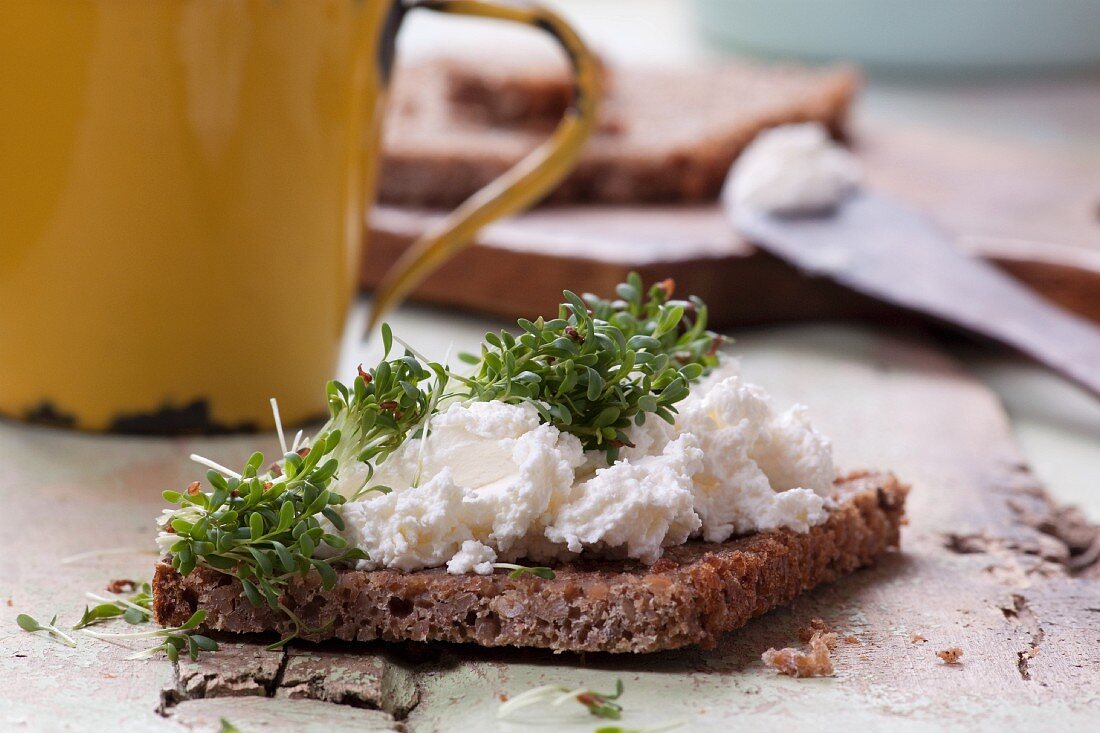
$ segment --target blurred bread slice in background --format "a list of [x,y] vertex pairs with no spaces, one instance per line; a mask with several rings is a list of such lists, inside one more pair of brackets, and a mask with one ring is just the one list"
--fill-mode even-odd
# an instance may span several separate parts
[[[551,130],[564,114],[573,97],[573,84],[564,60],[525,54],[504,63],[458,57],[435,62],[446,69],[448,99],[456,115],[465,115],[488,126],[536,128],[541,125]],[[605,95],[610,94],[613,86],[613,76],[600,58],[600,82]],[[603,128],[609,129],[605,114]]]
[[[680,69],[625,66],[604,69],[606,95],[601,112],[602,124],[590,140],[574,172],[546,199],[550,202],[647,203],[698,202],[716,199],[731,162],[759,131],[773,126],[804,121],[820,121],[837,137],[844,137],[848,111],[859,86],[859,76],[850,68],[728,63]],[[544,141],[572,94],[564,63],[527,58],[513,64],[496,57],[482,60],[437,58],[398,68],[393,85],[378,200],[391,205],[452,208],[487,184]]]

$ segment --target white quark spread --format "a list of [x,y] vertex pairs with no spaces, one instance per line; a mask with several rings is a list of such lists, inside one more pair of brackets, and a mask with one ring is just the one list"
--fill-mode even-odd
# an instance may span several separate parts
[[[824,521],[834,472],[829,441],[810,427],[802,407],[777,412],[766,392],[742,380],[734,366],[723,366],[697,384],[679,405],[675,427],[653,416],[629,435],[634,446],[622,449],[619,460],[608,467],[602,452],[585,454],[578,439],[540,421],[534,406],[491,402],[455,403],[432,419],[428,440],[411,439],[379,466],[372,482],[393,488],[392,494],[373,494],[343,506],[346,540],[370,554],[360,568],[388,567],[406,571],[446,565],[448,572],[490,574],[494,562],[526,559],[537,562],[571,559],[582,553],[655,562],[665,548],[698,536],[709,542],[721,542],[733,534],[780,528],[803,532]],[[335,489],[349,497],[363,484],[364,474],[341,476]]]
[[448,572],[454,574],[476,573],[486,575],[491,573],[496,559],[496,554],[492,548],[476,540],[465,540],[460,549],[447,563]]
[[742,152],[734,166],[731,178],[722,197],[735,207],[755,209],[773,213],[790,214],[814,213],[832,210],[852,191],[858,186],[861,178],[860,166],[853,155],[830,138],[825,128],[818,123],[802,123],[776,127],[763,132]]

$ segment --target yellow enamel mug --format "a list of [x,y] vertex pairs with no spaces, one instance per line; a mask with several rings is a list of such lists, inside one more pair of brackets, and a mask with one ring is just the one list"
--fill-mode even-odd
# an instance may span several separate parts
[[269,427],[268,397],[278,396],[284,421],[298,423],[323,413],[324,382],[334,375],[355,281],[365,214],[377,174],[381,123],[396,32],[407,10],[423,9],[521,22],[548,32],[566,48],[576,79],[575,101],[551,139],[411,248],[376,296],[376,310],[395,303],[430,270],[468,242],[479,226],[532,204],[567,173],[593,125],[599,89],[594,60],[573,31],[557,15],[537,7],[485,0],[3,0],[0,4],[0,415],[88,429],[130,432],[208,432]]

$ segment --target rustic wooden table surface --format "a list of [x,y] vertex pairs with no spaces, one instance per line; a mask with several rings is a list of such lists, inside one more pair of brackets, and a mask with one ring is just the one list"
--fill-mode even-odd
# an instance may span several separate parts
[[[1031,366],[977,347],[953,347],[953,356],[921,334],[889,335],[852,327],[824,325],[735,334],[747,377],[768,387],[781,402],[802,401],[834,441],[839,466],[889,468],[914,486],[902,553],[754,622],[709,653],[691,650],[636,658],[420,646],[293,647],[288,653],[269,653],[252,641],[223,640],[223,649],[200,664],[122,660],[132,649],[79,637],[76,650],[19,630],[13,621],[19,611],[72,624],[84,606],[83,594],[119,577],[149,578],[154,555],[148,553],[161,490],[183,486],[198,474],[186,456],[195,451],[232,465],[257,448],[273,450],[274,436],[166,440],[91,436],[0,422],[0,495],[5,505],[0,532],[0,731],[218,731],[224,718],[243,731],[593,731],[598,723],[582,715],[536,726],[496,721],[497,698],[549,682],[611,689],[617,677],[626,683],[624,727],[682,719],[686,730],[788,730],[793,726],[894,731],[1088,729],[1100,722],[1100,578],[1095,567],[1070,572],[1066,560],[1070,545],[1082,541],[1043,491],[1084,504],[1095,520],[1100,514],[1095,476],[1100,460],[1100,410],[1080,393]],[[985,90],[980,96],[961,90],[872,85],[865,116],[903,115],[929,125],[996,126],[996,133],[1037,145],[1100,145],[1100,102],[1086,81],[1057,86]],[[798,643],[797,630],[815,616],[859,640],[836,649],[836,677],[803,681],[779,677],[758,662],[762,650]],[[470,344],[495,323],[410,307],[396,315],[395,328],[434,357]],[[650,44],[656,57],[682,55],[688,33],[678,4],[634,2],[663,15],[658,23],[633,23],[633,43]],[[606,33],[624,12],[623,2],[561,3],[594,31]],[[136,550],[65,565],[60,559],[88,550],[126,547]],[[944,666],[934,652],[954,645],[964,649],[961,665]],[[376,346],[349,351],[348,366],[371,358]]]

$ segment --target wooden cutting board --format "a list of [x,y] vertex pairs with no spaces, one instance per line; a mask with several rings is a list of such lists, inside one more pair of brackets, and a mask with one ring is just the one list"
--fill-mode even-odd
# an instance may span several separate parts
[[[563,287],[606,294],[633,269],[649,280],[674,277],[681,293],[698,293],[711,306],[715,323],[728,326],[831,317],[897,318],[897,311],[822,280],[808,278],[732,234],[717,206],[673,207],[546,207],[487,228],[474,245],[425,282],[414,296],[422,301],[508,317],[553,312]],[[1060,304],[1100,323],[1100,154],[1088,150],[1078,154],[944,132],[882,124],[857,132],[854,146],[866,165],[868,184],[922,207],[959,237],[960,246],[983,256]],[[439,213],[378,206],[371,215],[368,250],[362,269],[362,286],[370,290],[403,250]]]

